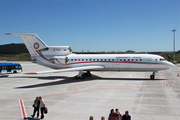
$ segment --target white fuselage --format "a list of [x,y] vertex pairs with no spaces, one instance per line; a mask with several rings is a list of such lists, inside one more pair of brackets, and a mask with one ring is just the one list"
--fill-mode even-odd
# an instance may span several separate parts
[[70,46],[48,46],[35,34],[25,34],[9,33],[5,34],[8,35],[16,35],[21,36],[21,37],[25,44],[30,54],[31,54],[32,62],[55,69],[60,69],[58,70],[54,70],[42,72],[37,72],[34,74],[41,73],[59,72],[68,71],[72,71],[74,70],[79,71],[79,75],[77,75],[82,77],[82,71],[87,71],[87,74],[89,74],[89,71],[146,71],[153,71],[153,73],[157,71],[164,70],[168,69],[170,66],[174,66],[175,65],[167,61],[162,57],[158,55],[146,54],[72,54],[72,50]]
[[[66,56],[51,56],[53,55],[45,56],[36,56],[37,63],[54,69],[61,69],[78,67],[85,66],[94,66],[98,65],[103,66],[105,67],[102,69],[95,69],[90,71],[94,71],[139,71],[156,71],[165,70],[169,68],[170,66],[174,66],[173,64],[165,60],[164,59],[164,58],[158,55],[144,54],[70,54]],[[53,58],[54,60],[55,61],[51,62],[48,60],[50,59]],[[66,58],[67,60],[67,61],[65,60]]]

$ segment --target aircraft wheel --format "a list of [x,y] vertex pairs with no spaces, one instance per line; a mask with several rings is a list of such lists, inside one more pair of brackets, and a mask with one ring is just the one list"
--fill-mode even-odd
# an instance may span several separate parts
[[89,77],[91,77],[91,73],[90,73],[86,75]]
[[84,79],[84,76],[81,76],[81,79]]
[[86,77],[87,75],[87,73],[84,73],[83,76]]
[[85,73],[81,76],[85,78],[87,75],[86,73]]
[[149,77],[153,80],[155,77],[156,76],[152,75]]
[[75,79],[78,79],[78,76],[76,74]]

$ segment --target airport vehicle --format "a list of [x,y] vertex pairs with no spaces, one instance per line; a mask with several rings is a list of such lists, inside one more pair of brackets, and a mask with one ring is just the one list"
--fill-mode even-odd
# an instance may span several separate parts
[[0,63],[0,73],[17,73],[22,72],[22,68],[20,64],[18,63]]
[[75,71],[79,71],[79,74],[74,77],[77,78],[82,78],[82,79],[87,76],[91,76],[90,70],[91,71],[127,71],[148,72],[154,72],[152,73],[154,74],[150,75],[151,80],[155,78],[155,72],[168,69],[170,66],[174,66],[175,65],[170,62],[166,61],[164,58],[158,55],[146,54],[73,54],[70,46],[48,46],[35,34],[22,34],[10,33],[6,33],[6,35],[13,35],[20,36],[24,42],[30,54],[31,54],[32,62],[35,63],[48,67],[55,69],[56,70],[38,72],[25,73],[28,74],[32,74],[49,73],[56,72]]

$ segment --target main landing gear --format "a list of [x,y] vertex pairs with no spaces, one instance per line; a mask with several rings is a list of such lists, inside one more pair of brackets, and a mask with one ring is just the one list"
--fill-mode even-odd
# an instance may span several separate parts
[[75,76],[75,79],[84,79],[86,77],[91,77],[91,75],[90,71],[85,72],[83,71],[79,71],[79,74]]
[[150,75],[150,78],[151,80],[155,79],[155,73],[154,71],[152,75]]

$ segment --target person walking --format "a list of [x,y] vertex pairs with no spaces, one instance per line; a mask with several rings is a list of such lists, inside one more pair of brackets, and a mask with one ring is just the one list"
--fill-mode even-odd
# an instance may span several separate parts
[[114,120],[122,120],[122,115],[116,107],[116,111],[115,109],[116,113],[116,119]]
[[105,120],[105,117],[103,116],[102,115],[101,120]]
[[37,98],[34,100],[33,108],[34,107],[33,115],[31,115],[31,116],[33,119],[37,111],[37,119],[39,116],[39,110],[40,102],[39,97],[35,97]]
[[124,113],[122,120],[131,120],[131,116],[130,116],[128,111],[125,111],[125,115]]
[[89,120],[93,120],[93,116],[90,116]]
[[115,116],[114,109],[111,109],[108,120],[115,120]]
[[39,119],[43,119],[44,118],[44,114],[45,104],[41,96],[39,98],[40,102],[40,106],[41,114],[41,118]]

